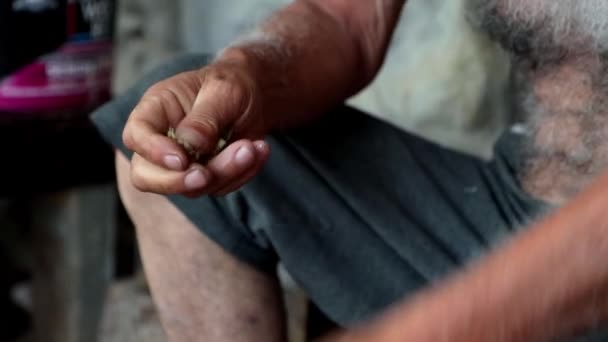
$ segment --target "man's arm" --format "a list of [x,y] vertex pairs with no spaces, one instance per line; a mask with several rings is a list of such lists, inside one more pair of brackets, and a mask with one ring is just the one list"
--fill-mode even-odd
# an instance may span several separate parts
[[[362,1],[340,0],[298,0],[276,12],[254,32],[223,50],[217,58],[217,62],[243,66],[253,74],[253,79],[259,89],[258,95],[263,102],[260,107],[273,122],[272,129],[301,123],[312,119],[358,92],[372,81],[382,64],[393,32],[406,0],[370,0]],[[188,125],[188,117],[180,127]]]
[[[203,68],[180,74],[156,84],[148,90],[132,113],[123,133],[123,139],[126,146],[135,153],[131,165],[133,183],[139,190],[168,194],[186,194],[193,196],[208,194],[223,194],[235,190],[255,175],[268,158],[269,149],[262,140],[269,131],[311,120],[356,92],[369,83],[380,67],[394,28],[405,0],[298,0],[280,10],[270,18],[250,37],[225,49],[212,64]],[[232,144],[204,166],[192,163],[188,155],[212,156],[219,139],[232,131]],[[177,143],[165,136],[170,127],[175,128]]]
[[479,263],[460,274],[394,309],[374,323],[330,340],[335,341],[369,342],[374,341],[390,342],[405,341],[430,342],[499,342],[546,341],[584,331],[607,319],[608,293],[608,178],[606,174],[571,203],[521,234]]

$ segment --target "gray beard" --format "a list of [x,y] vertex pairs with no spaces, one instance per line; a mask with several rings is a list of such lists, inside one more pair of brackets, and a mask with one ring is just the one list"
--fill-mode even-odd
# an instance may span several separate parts
[[538,62],[551,61],[563,54],[593,51],[597,53],[602,53],[608,51],[608,1],[604,0],[468,0],[470,18],[475,25],[487,31],[510,51],[528,58],[536,58]]

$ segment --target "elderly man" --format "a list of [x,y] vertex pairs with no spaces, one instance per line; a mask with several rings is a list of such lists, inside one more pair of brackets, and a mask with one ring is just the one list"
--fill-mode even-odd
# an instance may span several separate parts
[[[316,303],[332,319],[345,328],[346,333],[330,338],[351,341],[542,341],[586,331],[603,322],[608,308],[608,227],[608,178],[599,177],[608,162],[606,105],[607,79],[605,53],[608,49],[608,0],[470,0],[471,18],[513,53],[526,124],[506,132],[496,144],[494,160],[487,162],[449,151],[340,104],[368,84],[380,68],[393,29],[405,0],[299,0],[278,11],[252,35],[228,47],[211,62],[196,56],[183,58],[157,72],[130,93],[105,106],[93,116],[101,130],[117,148],[117,171],[121,196],[136,226],[146,272],[167,333],[172,341],[284,341],[284,319],[275,270],[280,261]],[[385,313],[367,326],[348,329]],[[225,149],[216,148],[223,138],[229,141]],[[548,216],[528,229],[521,229],[543,216]]]

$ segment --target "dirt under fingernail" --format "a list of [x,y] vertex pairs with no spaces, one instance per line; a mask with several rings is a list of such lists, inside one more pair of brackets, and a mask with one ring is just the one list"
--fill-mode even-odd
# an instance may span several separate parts
[[167,137],[168,137],[173,140],[181,146],[182,146],[191,160],[197,162],[200,158],[200,152],[194,148],[193,147],[193,146],[186,142],[178,138],[176,132],[175,128],[171,127],[170,127],[167,132]]
[[177,143],[184,148],[191,161],[196,162],[200,162],[205,163],[217,155],[224,150],[229,143],[232,134],[232,130],[228,130],[219,140],[216,146],[214,153],[211,155],[202,156],[200,152],[187,142],[182,140],[177,137],[176,128],[170,127],[167,132],[167,137],[173,140]]

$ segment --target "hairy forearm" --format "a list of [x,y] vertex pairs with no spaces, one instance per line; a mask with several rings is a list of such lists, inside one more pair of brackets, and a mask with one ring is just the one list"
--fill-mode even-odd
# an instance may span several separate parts
[[482,261],[448,281],[437,286],[396,308],[371,325],[354,331],[344,337],[344,341],[356,341],[481,342],[491,341],[498,342],[545,341],[583,331],[606,319],[608,288],[608,198],[608,174],[568,205],[514,238]]
[[364,1],[336,0],[298,0],[278,11],[249,36],[223,50],[218,59],[225,62],[246,63],[249,70],[252,70],[259,92],[258,96],[263,99],[262,110],[270,115],[279,115],[276,126],[284,126],[305,121],[341,102],[361,89],[371,81],[380,67],[404,0],[376,0]]

